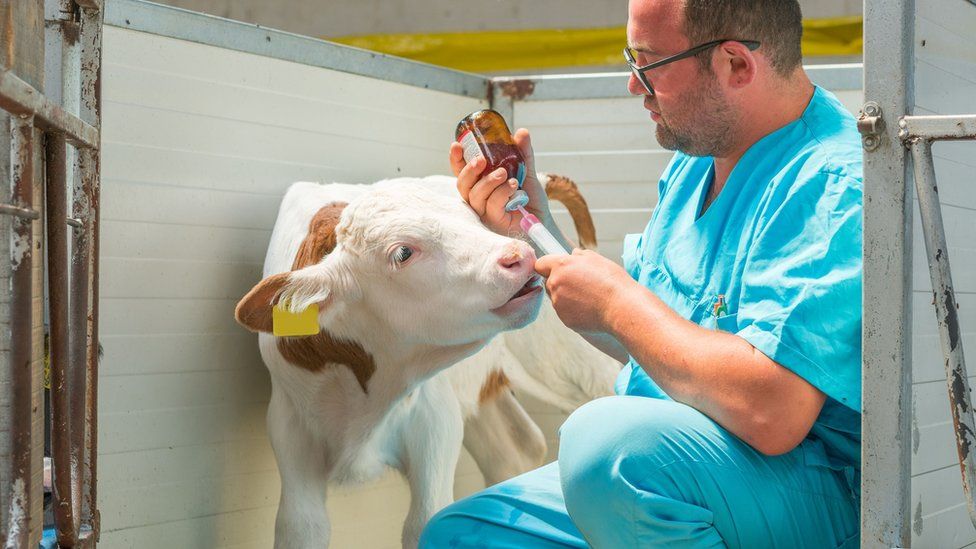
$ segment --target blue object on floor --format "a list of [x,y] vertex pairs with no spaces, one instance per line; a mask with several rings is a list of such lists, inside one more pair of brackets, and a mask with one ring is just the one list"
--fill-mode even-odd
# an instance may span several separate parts
[[45,528],[43,531],[41,540],[39,546],[40,549],[57,549],[57,539],[56,530],[52,527],[50,528]]

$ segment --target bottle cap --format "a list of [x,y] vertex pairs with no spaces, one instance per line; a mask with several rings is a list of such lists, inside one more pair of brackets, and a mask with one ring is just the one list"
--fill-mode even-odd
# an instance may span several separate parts
[[529,200],[527,193],[523,190],[519,189],[514,194],[505,207],[506,211],[514,211],[528,204]]

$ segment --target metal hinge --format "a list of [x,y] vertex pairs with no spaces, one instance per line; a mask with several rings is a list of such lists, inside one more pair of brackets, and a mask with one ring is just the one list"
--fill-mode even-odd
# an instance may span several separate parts
[[862,135],[862,144],[865,151],[873,151],[879,147],[885,127],[885,123],[880,105],[873,101],[868,101],[863,107],[857,120],[857,126],[858,130]]

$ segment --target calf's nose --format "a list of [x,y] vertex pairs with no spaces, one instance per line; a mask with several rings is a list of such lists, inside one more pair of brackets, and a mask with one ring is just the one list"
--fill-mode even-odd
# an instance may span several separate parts
[[506,245],[498,259],[498,265],[505,271],[517,274],[532,270],[536,257],[533,249],[526,243],[520,241],[516,241]]

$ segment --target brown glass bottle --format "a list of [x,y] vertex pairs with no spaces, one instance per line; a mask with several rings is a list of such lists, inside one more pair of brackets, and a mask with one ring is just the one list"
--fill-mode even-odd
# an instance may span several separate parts
[[464,160],[469,162],[479,155],[485,157],[487,165],[483,173],[487,174],[501,167],[505,168],[509,179],[514,178],[518,181],[519,189],[506,208],[513,211],[518,205],[525,205],[529,198],[521,189],[526,173],[525,162],[503,117],[497,111],[486,109],[469,114],[458,123],[455,134],[456,141],[462,144]]

